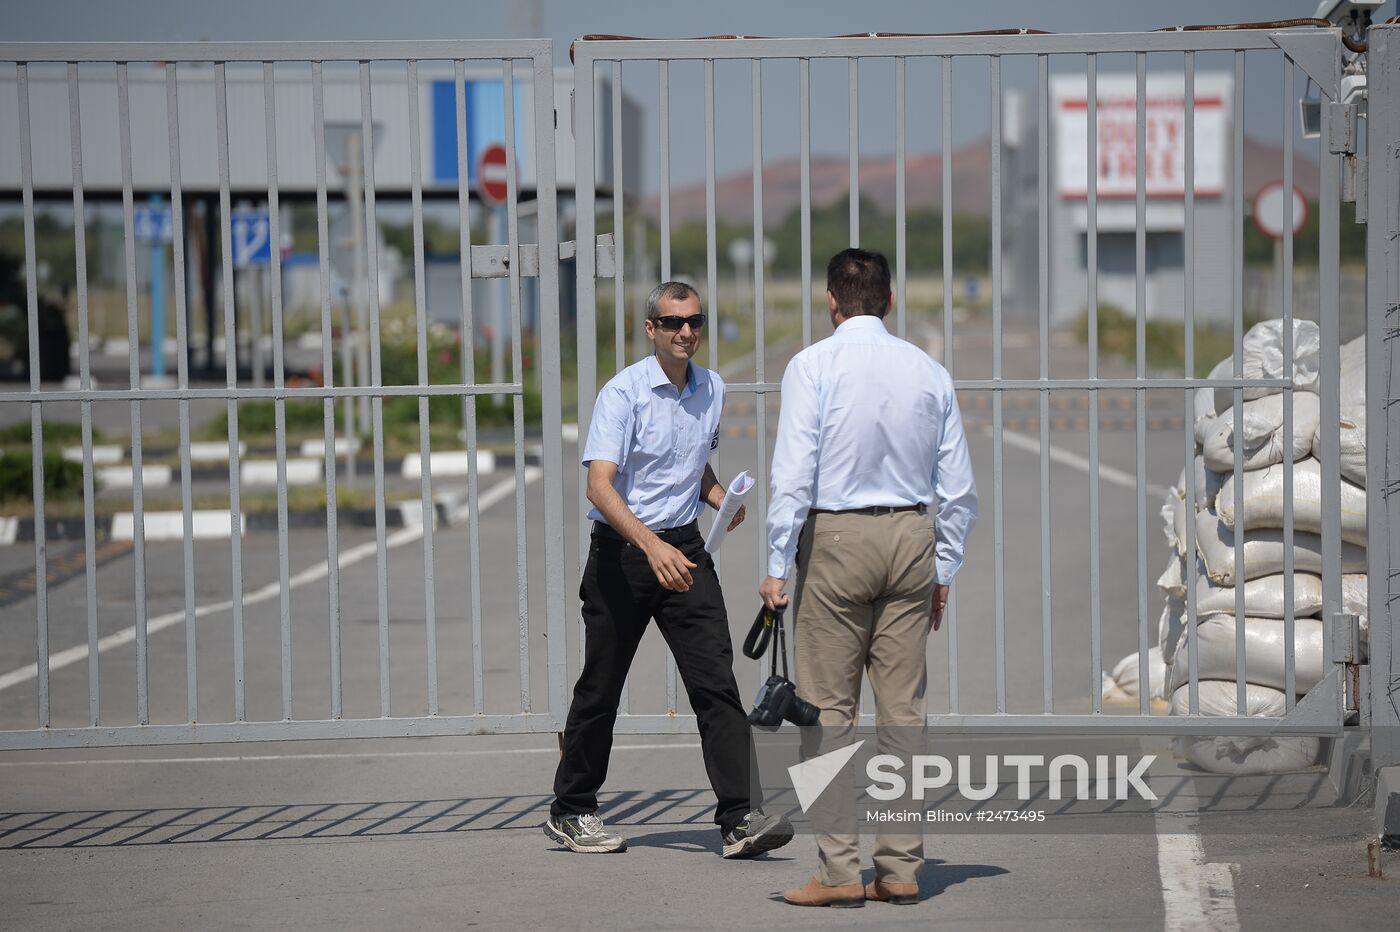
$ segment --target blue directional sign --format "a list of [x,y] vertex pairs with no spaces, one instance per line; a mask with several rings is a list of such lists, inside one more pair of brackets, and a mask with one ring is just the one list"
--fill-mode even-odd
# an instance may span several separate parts
[[147,206],[135,208],[133,218],[134,233],[138,242],[147,243],[160,243],[172,241],[173,236],[173,226],[172,211],[167,207]]
[[233,262],[235,268],[269,265],[271,261],[270,222],[268,211],[235,211],[232,216],[231,225]]

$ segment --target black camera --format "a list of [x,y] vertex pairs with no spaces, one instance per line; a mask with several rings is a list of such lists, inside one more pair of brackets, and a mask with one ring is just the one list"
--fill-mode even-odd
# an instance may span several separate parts
[[[760,689],[747,720],[752,725],[773,727],[787,721],[799,726],[810,726],[818,724],[821,709],[797,696],[795,684],[788,678],[783,612],[781,607],[775,610],[760,609],[743,646],[744,655],[754,659],[760,659],[772,643],[770,676]],[[782,674],[778,674],[778,659],[782,660]],[[777,638],[771,637],[776,628]]]
[[818,724],[820,709],[797,696],[795,684],[786,677],[775,673],[771,675],[759,690],[754,706],[747,719],[751,725],[766,726],[779,726],[785,720],[799,726],[810,726]]

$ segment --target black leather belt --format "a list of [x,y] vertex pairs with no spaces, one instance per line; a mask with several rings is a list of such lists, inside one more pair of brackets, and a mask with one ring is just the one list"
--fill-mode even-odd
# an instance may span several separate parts
[[809,510],[809,514],[846,515],[862,515],[873,516],[909,512],[914,512],[921,515],[927,513],[929,507],[924,502],[911,505],[889,506],[871,506],[863,508],[840,510],[819,509],[815,508]]
[[[668,529],[653,530],[654,534],[660,539],[668,543],[673,543],[698,533],[698,522],[694,521],[686,525]],[[596,520],[593,525],[593,536],[606,540],[629,543],[626,538],[606,523]]]

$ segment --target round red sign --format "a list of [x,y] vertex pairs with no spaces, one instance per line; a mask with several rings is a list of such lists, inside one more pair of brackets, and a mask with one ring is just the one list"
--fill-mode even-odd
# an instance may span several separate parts
[[504,204],[508,196],[508,178],[507,153],[504,145],[497,143],[488,146],[481,153],[477,161],[476,182],[477,190],[482,199],[493,206]]

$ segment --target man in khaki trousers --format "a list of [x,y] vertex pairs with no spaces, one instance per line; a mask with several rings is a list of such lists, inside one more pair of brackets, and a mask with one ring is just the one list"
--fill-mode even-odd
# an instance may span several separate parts
[[[827,269],[828,305],[835,333],[797,354],[785,370],[768,521],[768,574],[759,591],[769,609],[792,602],[798,694],[821,709],[822,752],[848,744],[856,721],[863,669],[869,673],[883,749],[912,754],[926,727],[926,639],[940,625],[950,582],[961,564],[965,542],[977,516],[976,490],[959,410],[949,373],[920,348],[887,332],[882,321],[893,303],[888,262],[878,253],[849,248],[833,257]],[[862,886],[853,787],[848,775],[832,785],[848,815],[835,823],[818,819],[819,870],[806,886],[783,894],[789,904],[813,906],[861,906],[867,898],[907,905],[918,901],[917,874],[923,863],[923,834],[878,834],[874,856],[875,880]]]

